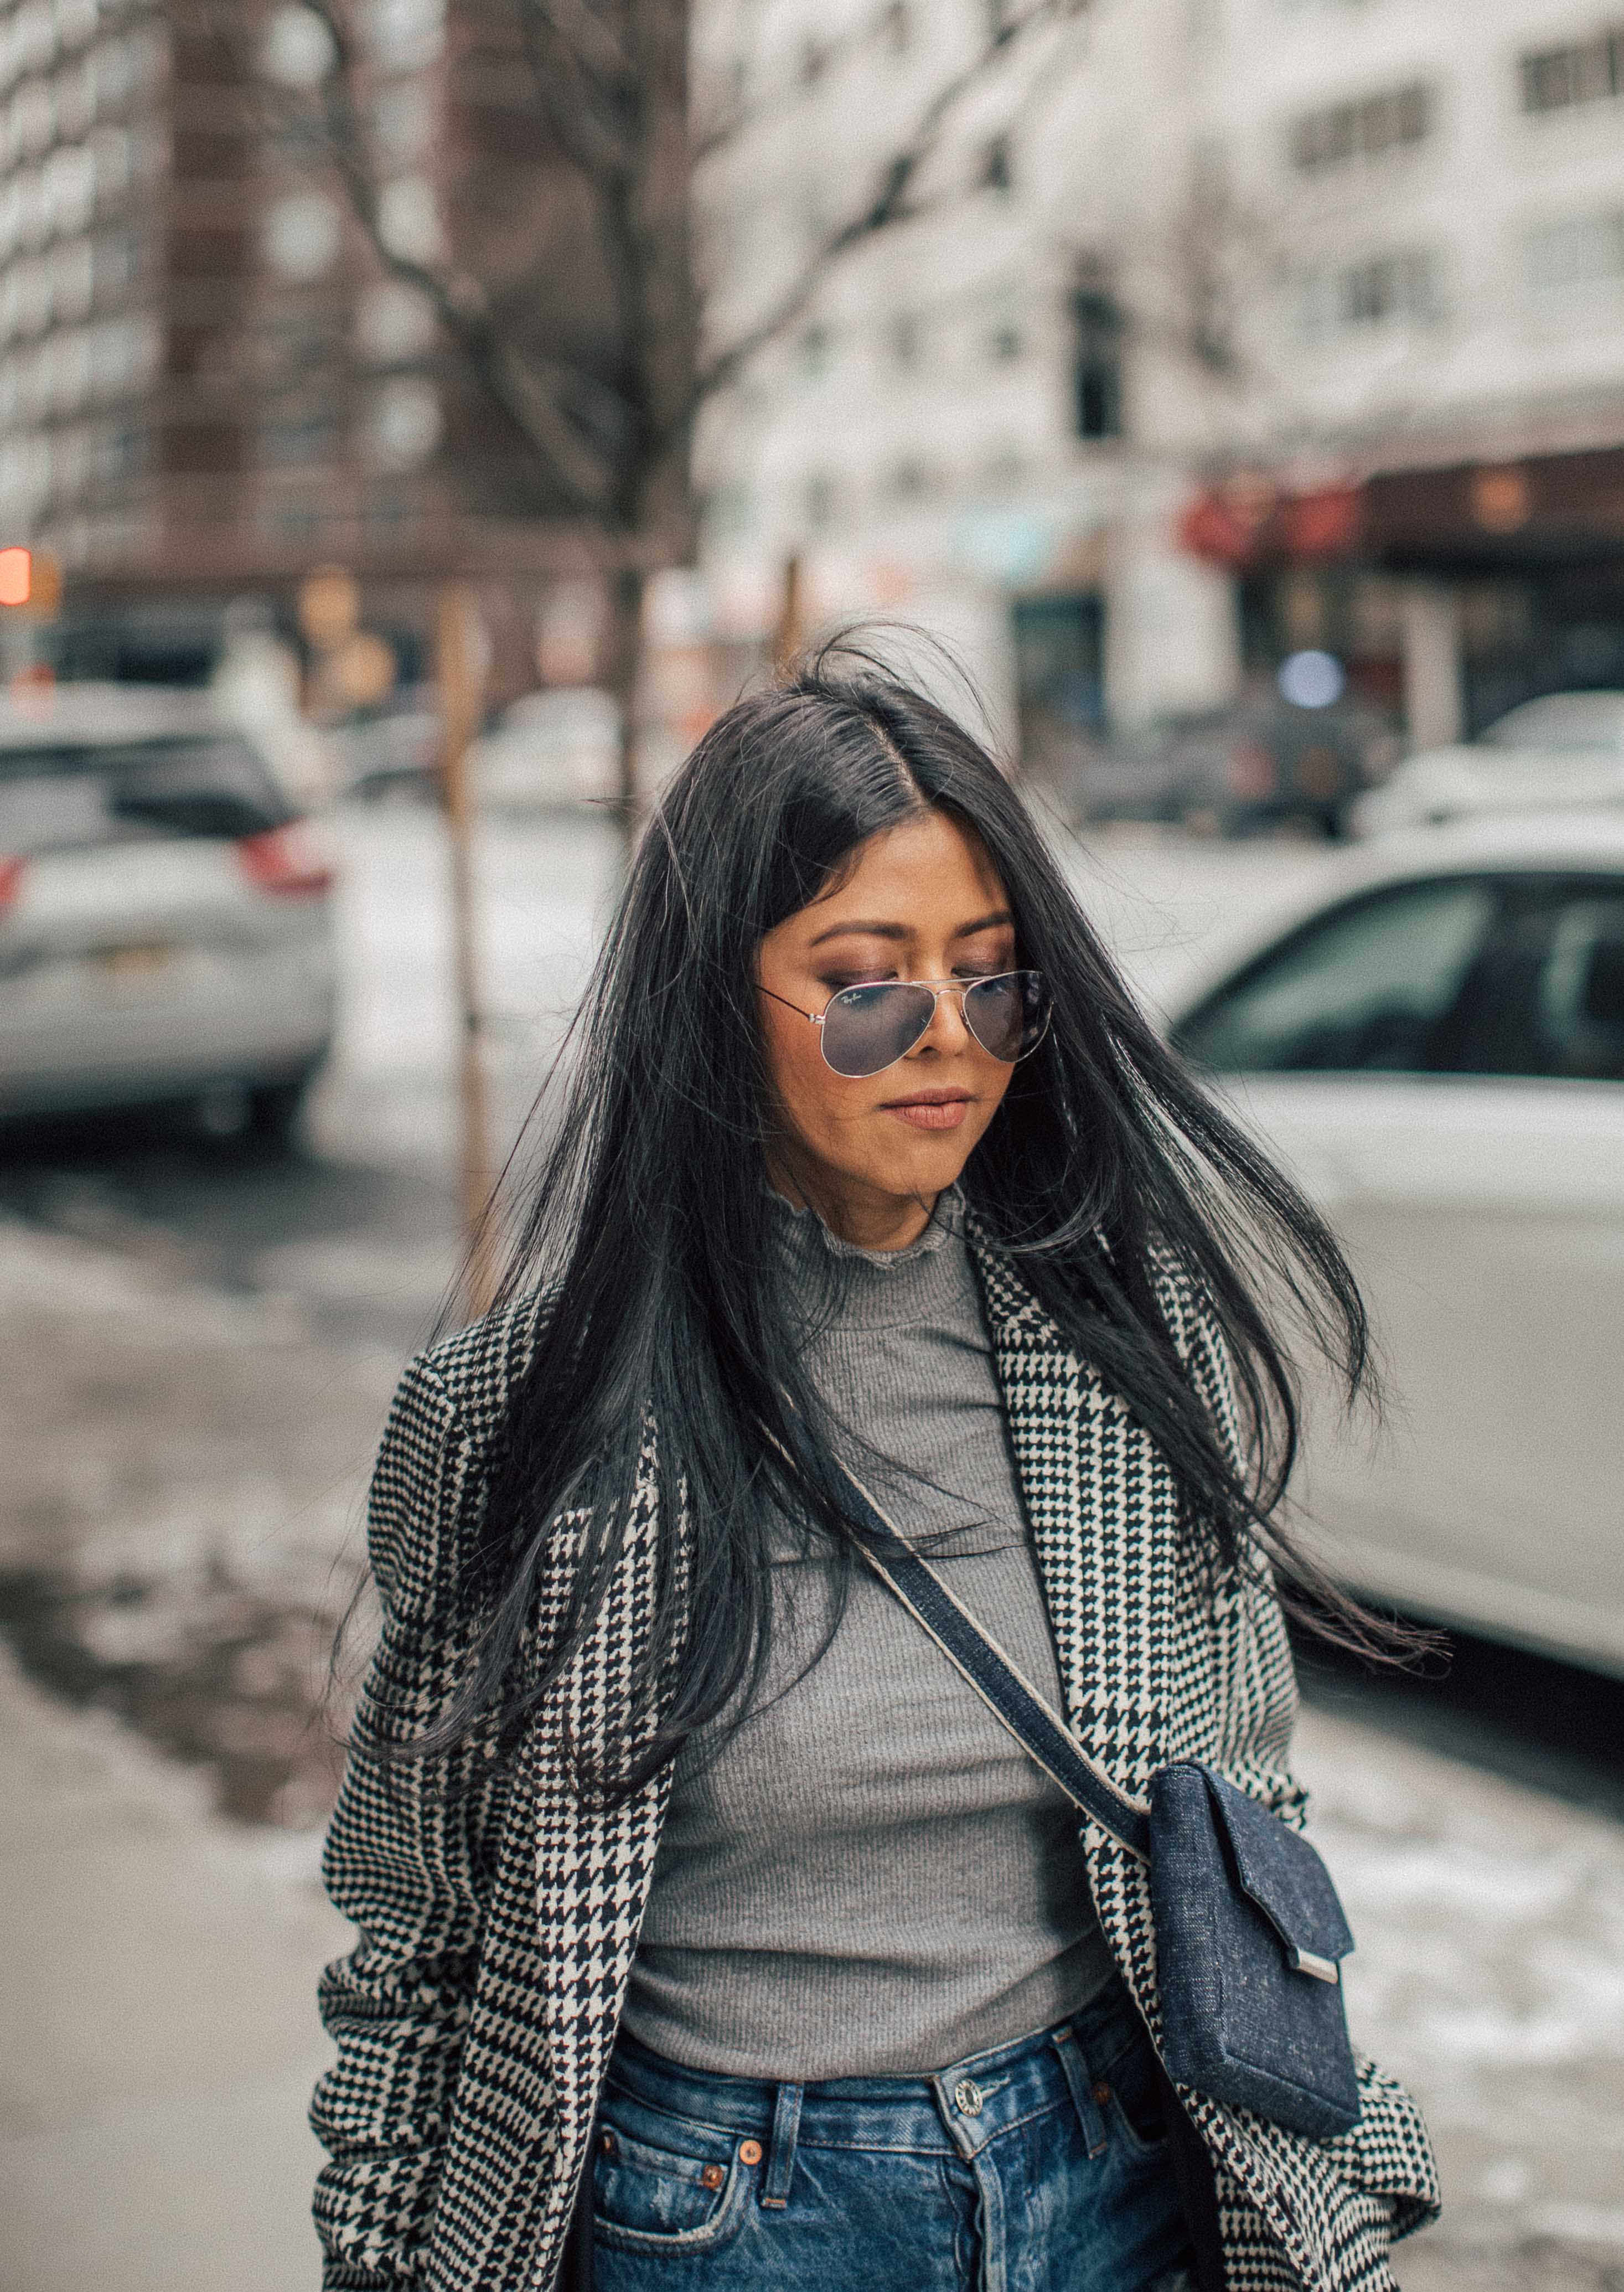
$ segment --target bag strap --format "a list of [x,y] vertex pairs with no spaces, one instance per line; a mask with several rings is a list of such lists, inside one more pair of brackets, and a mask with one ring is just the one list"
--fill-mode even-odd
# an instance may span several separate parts
[[853,1493],[850,1521],[864,1559],[1025,1750],[1081,1812],[1143,1861],[1150,1859],[1149,1809],[1144,1802],[1128,1796],[1090,1756],[937,1574],[895,1528],[855,1475],[841,1465]]

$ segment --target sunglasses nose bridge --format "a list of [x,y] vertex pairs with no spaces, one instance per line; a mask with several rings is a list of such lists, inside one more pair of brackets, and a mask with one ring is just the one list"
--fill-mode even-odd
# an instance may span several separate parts
[[950,1015],[945,1022],[950,1038],[946,1045],[938,1042],[937,1047],[961,1049],[976,1040],[965,1015],[964,997],[968,982],[940,985],[936,988],[934,1005],[930,1019],[920,1038],[921,1043],[937,1036],[944,1024],[944,1011]]

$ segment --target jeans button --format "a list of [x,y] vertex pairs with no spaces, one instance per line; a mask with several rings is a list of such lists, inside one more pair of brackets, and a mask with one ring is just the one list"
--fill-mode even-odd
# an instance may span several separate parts
[[984,2104],[984,2096],[979,2086],[972,2078],[967,2077],[960,2079],[954,2086],[953,2095],[955,2105],[961,2113],[969,2117],[976,2117],[981,2113]]

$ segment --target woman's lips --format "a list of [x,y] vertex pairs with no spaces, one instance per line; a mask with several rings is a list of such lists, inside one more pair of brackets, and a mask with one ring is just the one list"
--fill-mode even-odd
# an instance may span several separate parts
[[925,1094],[910,1100],[890,1102],[883,1109],[919,1129],[935,1132],[953,1130],[960,1126],[967,1115],[973,1102],[968,1095],[948,1094]]

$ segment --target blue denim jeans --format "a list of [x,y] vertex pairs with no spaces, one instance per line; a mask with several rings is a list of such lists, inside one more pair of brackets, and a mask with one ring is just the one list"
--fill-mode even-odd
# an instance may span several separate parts
[[1187,2240],[1158,2116],[1154,2055],[1125,1991],[1116,1987],[1070,2022],[921,2078],[851,2078],[799,2086],[721,2077],[677,2066],[622,2034],[603,2094],[594,2164],[594,2267],[597,2292],[1173,2292],[1186,2283]]

